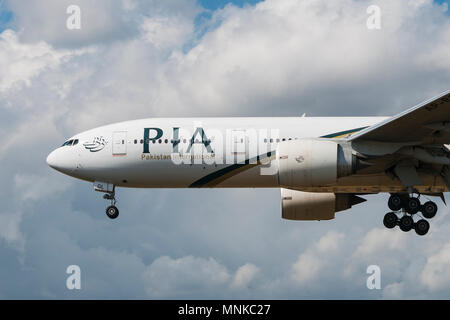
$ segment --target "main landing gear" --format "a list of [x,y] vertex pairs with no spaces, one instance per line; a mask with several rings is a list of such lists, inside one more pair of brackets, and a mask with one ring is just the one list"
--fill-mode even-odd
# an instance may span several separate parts
[[[407,232],[414,229],[417,234],[423,236],[429,231],[430,225],[426,219],[432,219],[436,214],[438,209],[436,204],[432,201],[427,201],[422,205],[418,197],[396,194],[392,194],[388,201],[388,206],[393,212],[387,213],[384,217],[383,222],[386,227],[391,229],[398,225],[402,231]],[[414,218],[420,212],[423,216],[423,218],[418,219],[415,223]]]

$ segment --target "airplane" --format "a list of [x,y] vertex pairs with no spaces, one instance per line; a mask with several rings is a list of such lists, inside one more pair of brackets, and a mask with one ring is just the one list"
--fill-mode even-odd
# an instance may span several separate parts
[[391,117],[254,117],[208,118],[152,118],[121,122],[100,127],[74,135],[48,155],[47,162],[50,167],[67,175],[93,183],[94,190],[101,192],[110,203],[106,210],[107,217],[114,219],[120,214],[116,204],[116,187],[139,188],[281,188],[281,217],[290,220],[329,220],[335,218],[335,214],[367,200],[362,196],[380,193],[389,193],[388,206],[390,211],[384,215],[383,224],[391,229],[397,226],[405,233],[413,229],[419,235],[426,235],[430,227],[428,220],[436,215],[438,207],[429,197],[440,197],[445,204],[444,192],[450,191],[450,120],[450,90]]

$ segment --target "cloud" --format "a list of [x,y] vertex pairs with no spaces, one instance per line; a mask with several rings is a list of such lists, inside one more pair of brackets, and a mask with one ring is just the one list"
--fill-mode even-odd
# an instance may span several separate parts
[[16,174],[14,177],[14,187],[17,194],[19,194],[22,201],[36,200],[40,199],[45,198],[56,193],[62,193],[68,189],[69,184],[67,180],[63,179],[57,179],[51,178],[47,176],[40,176],[32,174]]
[[328,259],[338,252],[346,235],[330,231],[324,236],[311,248],[302,253],[292,267],[292,277],[299,285],[314,281],[322,272],[325,268],[329,266]]
[[360,244],[356,250],[355,256],[363,257],[365,258],[379,254],[381,252],[392,251],[390,252],[400,251],[406,249],[408,244],[408,238],[406,234],[398,232],[397,233],[393,233],[386,229],[376,228],[369,231],[361,241]]
[[250,263],[246,263],[238,268],[234,274],[230,273],[228,268],[211,257],[207,259],[198,257],[190,256],[174,259],[167,256],[163,256],[154,260],[146,269],[143,275],[147,295],[152,298],[187,298],[191,297],[202,298],[211,297],[220,298],[224,298],[232,296],[243,296],[248,295],[248,290],[259,274],[261,270],[255,265]]
[[24,247],[24,243],[25,241],[22,233],[20,229],[20,224],[22,220],[22,214],[17,212],[13,213],[7,212],[0,212],[0,237],[2,238],[9,244],[20,251],[23,251]]
[[387,285],[383,290],[383,298],[386,299],[401,299],[404,295],[404,283],[394,283]]
[[144,274],[144,278],[147,284],[146,292],[149,296],[155,298],[174,297],[187,298],[185,297],[204,295],[216,295],[221,291],[217,291],[229,280],[230,275],[225,267],[212,258],[206,259],[189,256],[177,259],[173,259],[167,256],[156,259],[147,269]]
[[31,86],[31,79],[47,69],[54,69],[62,63],[63,59],[70,57],[73,53],[66,51],[58,51],[52,50],[51,46],[43,41],[33,44],[24,44],[19,41],[16,33],[11,30],[6,30],[0,34],[0,57],[2,72],[0,80],[0,94],[15,88],[16,90],[20,89],[20,85]]
[[450,265],[450,245],[446,244],[438,253],[432,255],[427,258],[427,262],[425,266],[420,275],[420,281],[431,291],[436,291],[444,289],[448,289],[450,286],[450,276],[448,272]]
[[234,288],[246,288],[252,281],[259,272],[260,271],[258,267],[250,263],[247,263],[240,267],[239,267],[234,276],[231,285]]
[[[192,25],[195,15],[201,11],[194,1],[184,0],[152,1],[126,0],[99,0],[95,1],[83,0],[70,0],[48,1],[43,5],[41,1],[31,0],[26,2],[16,1],[7,1],[6,4],[9,9],[14,12],[15,20],[15,26],[20,32],[21,39],[26,42],[34,42],[43,40],[54,46],[70,48],[85,46],[107,44],[117,41],[125,41],[140,36],[140,25],[148,23],[148,17],[164,17],[177,16],[180,20],[187,21],[184,17],[189,17]],[[74,4],[80,8],[81,29],[71,30],[66,27],[67,21],[71,15],[67,13],[67,8]]]

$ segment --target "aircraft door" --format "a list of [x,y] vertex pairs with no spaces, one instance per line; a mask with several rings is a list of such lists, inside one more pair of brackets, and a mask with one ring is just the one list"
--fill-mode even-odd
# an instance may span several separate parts
[[233,130],[232,133],[232,155],[233,153],[235,160],[234,158],[235,163],[244,163],[247,157],[248,148],[247,147],[247,140],[246,131],[244,130]]
[[113,140],[112,151],[113,155],[126,155],[127,151],[127,132],[125,131],[121,131],[117,132],[113,132]]

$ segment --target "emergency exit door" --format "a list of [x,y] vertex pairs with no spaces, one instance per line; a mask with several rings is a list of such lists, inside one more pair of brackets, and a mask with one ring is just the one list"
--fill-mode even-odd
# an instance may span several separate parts
[[114,132],[113,135],[113,144],[112,149],[113,155],[126,155],[127,151],[127,132],[125,131],[122,131],[118,132]]

